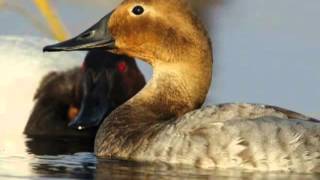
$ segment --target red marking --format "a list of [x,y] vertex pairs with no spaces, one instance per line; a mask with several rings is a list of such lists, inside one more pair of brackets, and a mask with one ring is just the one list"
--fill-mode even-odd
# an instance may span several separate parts
[[122,73],[126,72],[127,70],[127,64],[124,62],[119,62],[117,66],[119,72]]

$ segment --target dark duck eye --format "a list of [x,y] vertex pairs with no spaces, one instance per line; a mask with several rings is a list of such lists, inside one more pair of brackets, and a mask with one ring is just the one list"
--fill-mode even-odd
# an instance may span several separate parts
[[139,6],[135,6],[132,11],[135,15],[139,15],[143,14],[144,10],[144,8],[142,6],[138,5]]

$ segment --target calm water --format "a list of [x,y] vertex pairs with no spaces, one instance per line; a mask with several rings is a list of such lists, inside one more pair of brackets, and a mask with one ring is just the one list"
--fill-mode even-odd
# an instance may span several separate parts
[[0,179],[89,179],[160,179],[248,179],[311,179],[319,179],[320,175],[304,174],[269,173],[253,172],[249,172],[237,170],[203,170],[187,166],[183,167],[172,166],[165,164],[159,164],[143,163],[105,159],[97,159],[92,152],[91,143],[80,140],[70,139],[51,139],[47,138],[34,140],[26,138],[22,135],[18,137],[14,143],[20,149],[15,149],[14,153],[8,153],[4,150],[0,150]]

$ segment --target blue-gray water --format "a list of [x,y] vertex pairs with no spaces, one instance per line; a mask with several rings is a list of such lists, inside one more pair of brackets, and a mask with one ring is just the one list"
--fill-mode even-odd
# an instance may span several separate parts
[[[51,143],[39,141],[35,143],[31,141],[26,141],[27,151],[31,154],[27,157],[15,156],[2,158],[0,156],[1,164],[5,164],[10,167],[4,170],[2,168],[0,179],[56,179],[220,179],[225,180],[238,179],[271,180],[275,179],[308,180],[318,180],[320,176],[315,174],[300,174],[276,172],[249,172],[241,170],[206,170],[185,166],[171,166],[167,164],[141,163],[129,161],[106,159],[97,159],[92,153],[84,152],[73,153],[77,151],[85,150],[81,146],[81,142],[75,141],[57,140],[49,139]],[[22,168],[29,167],[29,172]],[[73,146],[72,150],[67,148]]]
[[[317,20],[320,15],[320,1],[314,0],[303,2],[296,0],[241,0],[219,0],[219,3],[210,2],[200,12],[205,19],[214,43],[215,61],[213,86],[208,99],[208,104],[225,102],[255,102],[271,104],[289,108],[315,116],[320,118],[320,74],[318,70],[320,66],[320,33],[320,25]],[[83,178],[88,179],[95,178],[99,179],[112,178],[126,179],[130,178],[145,179],[169,179],[173,178],[180,179],[270,179],[319,179],[319,176],[310,174],[269,173],[247,172],[236,170],[219,170],[209,171],[186,167],[174,167],[162,164],[149,164],[112,160],[97,160],[86,142],[72,140],[57,140],[49,139],[33,141],[24,137],[22,133],[32,100],[32,94],[37,82],[27,83],[35,76],[39,77],[47,71],[54,69],[61,69],[61,65],[65,64],[67,60],[59,61],[60,55],[51,55],[59,64],[38,67],[35,62],[26,65],[17,66],[22,59],[29,59],[44,58],[41,54],[42,41],[34,50],[39,52],[26,53],[21,57],[14,59],[14,53],[10,52],[11,47],[0,52],[1,74],[0,88],[1,92],[0,105],[0,163],[0,179],[48,179]],[[92,1],[78,0],[57,0],[52,2],[59,15],[72,35],[76,34],[85,29],[111,10],[118,1],[96,0]],[[21,35],[49,37],[31,23],[27,15],[21,16],[18,11],[2,7],[0,11],[0,20],[1,24],[0,35],[4,36]],[[9,4],[16,3],[38,18],[40,22],[45,23],[43,19],[31,1],[19,0],[8,0]],[[73,64],[81,64],[83,55],[73,55]],[[142,63],[142,67],[147,77],[151,77],[151,69]],[[5,53],[10,54],[9,58],[4,58]]]

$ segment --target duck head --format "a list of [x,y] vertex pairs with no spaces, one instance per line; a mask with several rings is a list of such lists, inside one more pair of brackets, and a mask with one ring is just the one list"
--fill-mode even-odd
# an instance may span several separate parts
[[205,99],[210,86],[212,74],[212,52],[211,43],[206,31],[196,16],[194,16],[186,0],[124,0],[119,6],[87,30],[76,37],[67,41],[45,47],[43,51],[74,51],[79,50],[102,49],[115,54],[121,54],[140,59],[150,64],[153,68],[153,76],[146,87],[136,96],[131,99],[127,105],[131,107],[135,107],[139,106],[141,111],[148,111],[151,117],[144,117],[139,119],[153,119],[154,121],[179,117],[189,111],[201,107]]
[[[73,51],[78,50],[103,49],[119,54],[125,54],[131,57],[135,57],[143,60],[154,66],[154,65],[165,62],[182,61],[180,57],[187,51],[201,50],[202,47],[207,46],[207,41],[206,32],[204,32],[202,26],[192,14],[188,5],[184,0],[125,0],[114,10],[103,18],[97,23],[84,32],[72,39],[53,45],[44,47],[44,51]],[[161,53],[158,52],[161,47]]]
[[126,56],[121,56],[112,54],[105,51],[97,50],[93,50],[88,53],[82,66],[82,70],[84,74],[82,82],[82,86],[83,92],[80,111],[78,115],[69,125],[70,127],[77,128],[81,130],[87,128],[94,127],[98,127],[103,119],[113,110],[134,95],[144,86],[145,82],[144,78],[133,59]]
[[[118,56],[104,51],[96,50],[92,50],[87,55],[84,61],[82,68],[76,68],[63,72],[51,72],[44,77],[34,97],[36,102],[24,131],[24,133],[30,137],[53,136],[81,137],[94,138],[98,126],[103,118],[115,108],[123,103],[142,89],[145,84],[145,80],[137,66],[134,59],[123,56]],[[88,129],[82,131],[78,131],[68,127],[68,124],[75,126],[76,121],[80,126]],[[90,126],[85,123],[90,121]]]

